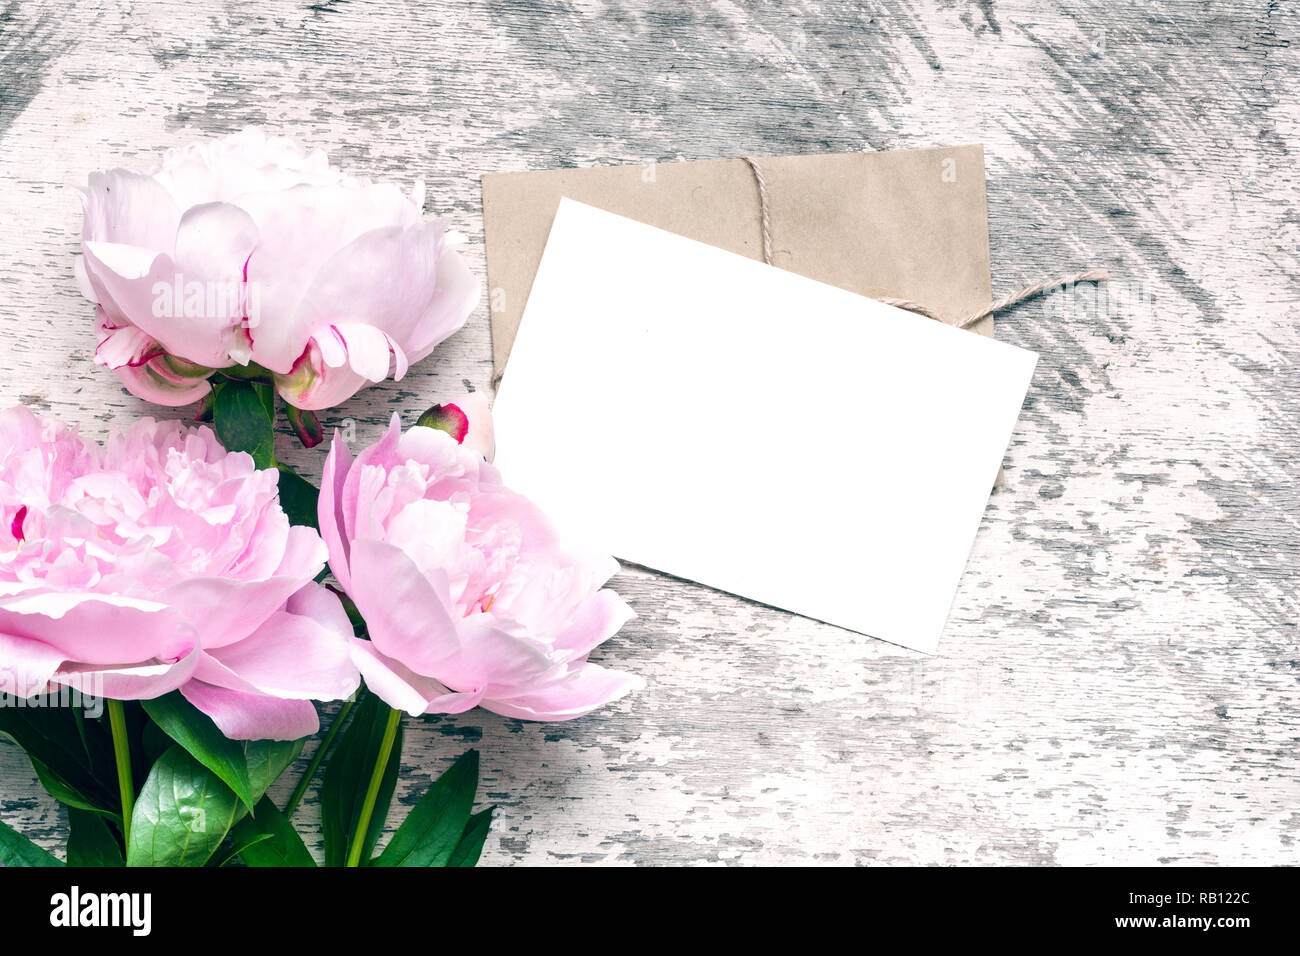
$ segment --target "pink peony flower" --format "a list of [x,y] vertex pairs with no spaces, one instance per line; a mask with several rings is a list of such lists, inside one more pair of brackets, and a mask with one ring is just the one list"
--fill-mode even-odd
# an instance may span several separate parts
[[319,727],[312,700],[347,698],[360,683],[348,646],[353,631],[338,598],[312,581],[324,566],[327,550],[315,530],[290,525],[278,502],[277,471],[256,469],[249,454],[225,452],[209,429],[143,420],[102,448],[63,425],[20,407],[0,412],[0,690],[27,698],[54,683],[112,699],[149,699],[177,689],[233,739],[297,739]]
[[120,169],[92,174],[83,193],[84,231],[77,272],[83,295],[97,303],[98,362],[117,371],[129,391],[146,400],[172,406],[188,404],[206,394],[211,370],[252,363],[268,370],[285,401],[304,410],[335,406],[369,383],[400,377],[463,324],[479,300],[480,286],[454,248],[462,239],[439,221],[423,221],[424,186],[418,180],[409,194],[397,186],[344,175],[320,150],[304,151],[288,140],[252,130],[167,152],[149,176]]
[[[337,435],[327,458],[320,501],[320,525],[329,550],[331,569],[366,621],[370,640],[353,640],[354,658],[369,687],[392,706],[410,713],[459,713],[479,705],[503,715],[535,720],[561,720],[580,716],[643,685],[641,679],[588,662],[588,652],[614,634],[633,614],[615,592],[600,587],[618,568],[611,557],[580,555],[564,549],[544,516],[527,500],[504,486],[497,470],[446,430],[417,426],[403,433],[396,415],[383,439],[353,458]],[[463,411],[479,407],[472,399],[448,403]]]

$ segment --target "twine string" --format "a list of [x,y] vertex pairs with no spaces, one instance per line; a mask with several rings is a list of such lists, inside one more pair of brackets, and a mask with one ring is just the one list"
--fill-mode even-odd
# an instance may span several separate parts
[[[876,300],[937,321],[951,324],[960,329],[968,329],[983,319],[996,313],[1013,307],[1056,288],[1081,282],[1108,282],[1108,272],[1104,269],[1090,269],[1062,276],[1027,287],[999,298],[986,307],[955,322],[950,322],[922,304],[909,299],[883,297]],[[755,178],[760,205],[760,221],[763,262],[773,265],[772,234],[768,185],[760,161],[751,155],[741,155],[742,159],[748,164]],[[491,384],[494,389],[498,386],[503,375],[503,370],[494,376]]]
[[[1004,296],[982,309],[955,322],[950,322],[920,303],[907,299],[886,297],[876,300],[921,315],[933,320],[947,323],[961,329],[968,329],[982,319],[1036,297],[1055,288],[1080,282],[1108,282],[1108,272],[1104,269],[1091,269],[1063,276],[1036,284]],[[763,257],[764,262],[769,265],[773,264],[769,197],[768,186],[759,161],[751,155],[742,155],[742,159],[749,165],[756,181],[760,205],[760,217]]]
[[767,264],[772,266],[772,242],[770,220],[770,209],[767,184],[760,164],[754,157],[747,155],[742,157],[749,165],[753,171],[757,186],[760,203],[760,211],[763,261]]

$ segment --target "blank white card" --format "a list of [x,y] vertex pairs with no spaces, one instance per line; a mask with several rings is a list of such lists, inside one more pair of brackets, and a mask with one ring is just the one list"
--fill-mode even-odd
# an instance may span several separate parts
[[566,537],[642,565],[921,651],[934,653],[1036,363],[1035,354],[567,199],[559,206],[494,409],[498,460],[506,482],[545,510]]

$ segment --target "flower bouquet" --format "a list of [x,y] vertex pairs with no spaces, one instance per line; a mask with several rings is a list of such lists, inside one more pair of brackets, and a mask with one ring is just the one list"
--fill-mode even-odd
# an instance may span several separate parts
[[[639,678],[591,663],[587,655],[631,618],[629,607],[604,584],[618,568],[612,558],[572,550],[532,503],[508,489],[494,466],[490,412],[479,393],[436,403],[406,429],[396,413],[382,438],[355,454],[335,435],[316,482],[276,461],[275,435],[280,409],[307,448],[325,438],[314,412],[340,403],[367,385],[402,375],[464,324],[479,300],[479,285],[455,249],[462,237],[422,215],[424,192],[347,176],[319,153],[253,130],[168,153],[148,176],[116,168],[89,178],[78,281],[95,308],[98,363],[115,371],[129,392],[156,405],[196,405],[193,423],[142,418],[102,446],[22,406],[0,412],[0,731],[24,749],[41,784],[68,812],[69,833],[63,861],[0,821],[0,863],[9,866],[315,866],[292,820],[318,777],[325,866],[472,866],[489,832],[492,808],[475,809],[479,756],[464,753],[421,797],[379,850],[400,766],[403,715],[455,714],[479,707],[528,721],[576,718],[639,687]],[[282,807],[266,794],[319,731],[322,704],[341,701]]]

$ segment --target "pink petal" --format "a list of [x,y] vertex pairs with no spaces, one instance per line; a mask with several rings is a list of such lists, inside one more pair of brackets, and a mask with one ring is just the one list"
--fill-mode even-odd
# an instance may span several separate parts
[[[99,301],[115,324],[130,323],[164,346],[167,352],[208,368],[226,367],[232,364],[231,351],[244,348],[242,333],[243,289],[238,267],[228,275],[210,276],[191,273],[169,256],[148,249],[87,240],[83,245],[84,261],[88,279]],[[211,221],[221,215],[210,211],[221,204],[211,204],[186,213],[181,236],[189,247],[204,241],[213,230]]]
[[565,720],[582,716],[603,705],[644,687],[645,682],[639,677],[588,663],[576,668],[563,679],[505,699],[488,697],[482,704],[484,708],[504,716],[530,720]]
[[[223,202],[208,202],[188,208],[182,216],[177,232],[173,259],[186,280],[195,280],[243,283],[243,269],[258,242],[259,230],[250,215],[238,206]],[[243,313],[235,312],[236,319]]]
[[195,680],[220,688],[261,696],[262,691],[252,683],[246,680],[224,665],[213,654],[202,653],[193,676]]
[[177,689],[191,679],[201,655],[197,645],[184,658],[173,663],[154,663],[125,667],[92,669],[87,665],[68,666],[60,670],[54,679],[58,683],[80,690],[83,694],[121,700],[152,699]]
[[[423,222],[409,227],[391,226],[366,232],[338,250],[322,266],[302,298],[295,321],[308,328],[322,328],[344,320],[385,333],[409,354],[411,344],[431,350],[430,338],[440,341],[462,326],[472,310],[472,304],[457,314],[439,308],[440,258],[444,261],[445,228],[440,222]],[[353,337],[345,333],[351,350]],[[464,298],[451,301],[458,307]],[[385,377],[389,358],[385,353]],[[479,290],[475,281],[475,302]]]
[[402,381],[409,369],[409,360],[403,347],[389,335],[385,334],[394,362],[394,368],[393,377],[394,381]]
[[348,568],[349,556],[349,540],[343,530],[345,524],[342,513],[342,493],[347,476],[352,464],[352,457],[347,446],[336,431],[325,463],[318,506],[318,520],[323,538],[328,548],[330,569],[344,591],[350,591],[351,580]]
[[326,368],[337,368],[347,364],[348,357],[347,342],[343,334],[333,322],[327,324],[318,331],[312,337],[319,351],[320,358]]
[[356,373],[371,382],[381,382],[389,376],[391,353],[388,336],[380,329],[363,323],[352,321],[334,323],[334,327],[341,339],[345,341],[349,365]]
[[17,511],[11,523],[11,535],[16,542],[23,542],[25,539],[23,528],[28,511],[27,505],[23,505]]
[[336,606],[323,614],[324,622],[309,616],[280,612],[273,614],[251,635],[240,642],[211,651],[211,656],[231,672],[263,693],[285,698],[329,700],[347,698],[356,691],[360,679],[350,656],[349,644],[352,628],[336,597],[324,589],[312,585]]
[[209,576],[186,579],[162,590],[159,599],[183,609],[199,633],[204,649],[212,650],[238,642],[248,636],[296,592],[315,577],[324,567],[326,548],[316,532],[303,526],[292,526],[289,531],[286,553],[275,575],[264,579],[247,581]]
[[553,668],[555,663],[547,653],[544,645],[519,629],[508,628],[486,615],[461,620],[459,652],[438,664],[430,673],[452,689],[467,691],[488,687],[489,692],[495,687],[529,683]]
[[608,589],[602,589],[586,602],[575,619],[555,640],[555,649],[569,652],[567,659],[574,660],[586,654],[613,635],[636,615],[615,591]]
[[429,309],[418,325],[410,334],[406,346],[409,363],[414,364],[424,359],[439,344],[463,326],[480,301],[482,293],[481,282],[470,270],[463,258],[452,248],[446,248],[438,261],[438,280]]
[[125,367],[138,367],[159,353],[160,347],[152,338],[133,325],[103,330],[103,336],[96,349],[94,358],[96,363],[115,370]]
[[483,696],[483,691],[464,693],[451,692],[438,681],[417,674],[397,661],[381,654],[369,640],[352,639],[353,659],[365,680],[367,687],[392,707],[416,716],[425,713],[461,713],[479,705]]
[[368,528],[363,532],[363,525],[369,526],[369,501],[366,502],[366,515],[361,513],[362,494],[360,486],[367,473],[368,466],[375,465],[382,469],[386,475],[387,470],[397,463],[397,450],[403,438],[399,416],[395,412],[391,417],[389,427],[379,441],[363,450],[349,469],[343,488],[341,512],[344,519],[343,529],[346,538],[352,540],[359,536],[369,536]]
[[248,281],[261,284],[261,320],[254,344],[254,360],[276,373],[286,375],[303,352],[312,333],[339,320],[356,319],[350,300],[331,305],[326,296],[316,293],[317,306],[303,309],[299,305],[318,279],[329,280],[333,272],[345,271],[374,303],[367,315],[382,305],[408,263],[389,260],[376,270],[372,259],[359,260],[341,251],[365,232],[415,224],[420,214],[396,185],[374,184],[354,189],[308,186],[240,197],[237,203],[250,214],[260,229],[260,241],[248,264]]
[[198,680],[191,680],[179,689],[188,701],[209,716],[226,737],[236,740],[296,740],[319,731],[319,721],[315,708],[309,701],[285,700],[273,697],[244,693],[210,685]]
[[329,554],[317,531],[306,526],[294,525],[289,528],[284,554],[276,571],[277,575],[311,580],[322,571]]
[[138,246],[165,253],[172,251],[181,212],[169,192],[152,177],[119,168],[90,174],[87,187],[82,191],[84,212],[83,239]]
[[0,692],[19,698],[27,698],[43,690],[65,660],[65,655],[42,641],[0,633]]
[[74,277],[77,283],[79,292],[89,301],[96,302],[97,296],[88,276],[83,256],[77,255],[74,259]]
[[345,363],[333,368],[323,361],[318,340],[313,337],[308,342],[303,352],[287,374],[275,374],[273,378],[278,392],[286,402],[304,410],[320,410],[334,407],[342,403],[368,384],[368,380]]
[[132,394],[144,401],[167,407],[181,407],[197,401],[210,392],[210,386],[205,380],[183,389],[161,385],[157,376],[150,374],[147,369],[135,368],[122,368],[115,371],[125,388]]
[[65,659],[97,665],[123,665],[151,660],[157,656],[177,658],[189,653],[194,643],[194,637],[185,633],[182,618],[165,603],[104,594],[48,592],[25,592],[0,597],[0,633],[45,643],[61,653]]
[[342,636],[345,642],[353,636],[353,625],[337,594],[330,589],[314,582],[305,585],[288,600],[285,610],[288,614],[310,618],[334,634]]
[[351,584],[348,592],[366,621],[371,639],[381,653],[424,675],[439,676],[438,667],[460,651],[456,625],[439,594],[405,553],[396,546],[368,538],[352,541],[349,565]]
[[195,366],[191,375],[180,375],[176,370],[182,364],[167,354],[155,340],[123,318],[112,319],[101,304],[96,310],[96,326],[100,339],[95,355],[95,361],[114,370],[133,395],[168,407],[188,404],[208,393],[211,389],[206,377],[211,370]]
[[153,288],[156,283],[162,283],[170,287],[176,273],[170,256],[155,249],[87,239],[83,244],[82,263],[95,300],[106,311],[114,326],[135,325],[140,318],[147,324],[158,324],[153,315],[155,296]]

